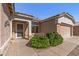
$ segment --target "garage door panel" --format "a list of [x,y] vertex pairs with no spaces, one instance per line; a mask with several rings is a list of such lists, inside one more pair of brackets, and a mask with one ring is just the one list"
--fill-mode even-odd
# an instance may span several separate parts
[[70,27],[64,26],[59,25],[58,27],[57,25],[57,29],[58,33],[62,35],[62,37],[70,37]]

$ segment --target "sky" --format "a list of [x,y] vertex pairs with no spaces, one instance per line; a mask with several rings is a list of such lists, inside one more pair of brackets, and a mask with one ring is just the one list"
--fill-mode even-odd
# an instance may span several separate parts
[[45,19],[52,16],[59,14],[63,12],[67,12],[71,15],[73,16],[76,21],[79,21],[79,3],[15,3],[15,11],[18,12],[25,13],[26,14],[30,14],[42,20],[43,19]]

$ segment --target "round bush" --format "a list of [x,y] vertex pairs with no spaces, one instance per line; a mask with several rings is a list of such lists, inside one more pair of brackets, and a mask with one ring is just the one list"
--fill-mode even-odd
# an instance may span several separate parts
[[56,46],[62,43],[63,41],[63,40],[62,36],[57,33],[58,32],[55,32],[51,33],[47,33],[46,35],[48,38],[51,46]]
[[31,47],[36,48],[45,48],[49,47],[50,43],[49,45],[49,39],[45,36],[40,36],[36,35],[33,37],[32,38],[30,42],[31,43]]

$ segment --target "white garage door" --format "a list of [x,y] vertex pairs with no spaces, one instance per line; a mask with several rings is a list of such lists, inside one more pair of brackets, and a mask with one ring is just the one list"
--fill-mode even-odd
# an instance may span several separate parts
[[58,33],[61,34],[62,37],[66,38],[70,37],[70,27],[64,26],[59,25],[57,28]]

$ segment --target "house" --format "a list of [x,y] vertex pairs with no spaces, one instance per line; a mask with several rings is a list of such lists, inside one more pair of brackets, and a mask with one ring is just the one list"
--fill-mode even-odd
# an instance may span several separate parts
[[69,14],[65,12],[62,13],[55,16],[50,17],[39,22],[40,24],[39,25],[41,34],[42,33],[55,32],[57,32],[65,38],[68,37],[73,36],[73,27],[75,23],[74,18]]
[[9,47],[10,41],[11,39],[22,38],[26,39],[30,39],[30,38],[32,34],[32,27],[35,27],[33,26],[32,26],[32,22],[35,23],[36,23],[37,20],[36,19],[34,16],[30,15],[17,12],[15,12],[15,9],[14,4],[10,3],[2,3],[4,4],[0,4],[0,12],[1,10],[0,15],[0,55],[3,55],[7,49],[8,45]]
[[[13,23],[12,27],[13,29],[12,30],[13,34],[12,32],[14,39],[15,37],[16,39],[19,34],[21,36],[19,37],[18,38],[31,38],[29,37],[33,34],[31,33],[45,33],[45,34],[49,32],[58,32],[63,38],[67,38],[73,36],[74,34],[75,21],[73,16],[69,15],[71,14],[64,12],[62,13],[61,13],[57,15],[53,16],[43,20],[40,20],[35,17],[34,16],[21,13],[15,13],[15,17],[12,23]],[[25,22],[25,21],[29,24],[24,24],[23,26],[23,22]],[[18,26],[22,28],[20,28],[18,30]],[[21,34],[18,32],[16,31],[20,31],[21,33]],[[20,25],[15,25],[18,24]]]
[[18,39],[22,38],[27,40],[31,38],[33,32],[34,33],[43,33],[45,34],[49,32],[58,32],[62,37],[67,38],[72,36],[76,36],[79,35],[79,31],[78,28],[79,30],[79,25],[76,25],[75,22],[74,17],[69,14],[65,12],[59,14],[45,19],[44,20],[40,20],[37,18],[31,15],[18,12],[15,12],[15,9],[14,4],[10,3],[2,3],[4,4],[0,4],[0,12],[1,10],[0,15],[0,55],[4,54],[4,53],[9,45],[11,43],[9,43],[11,39]]

